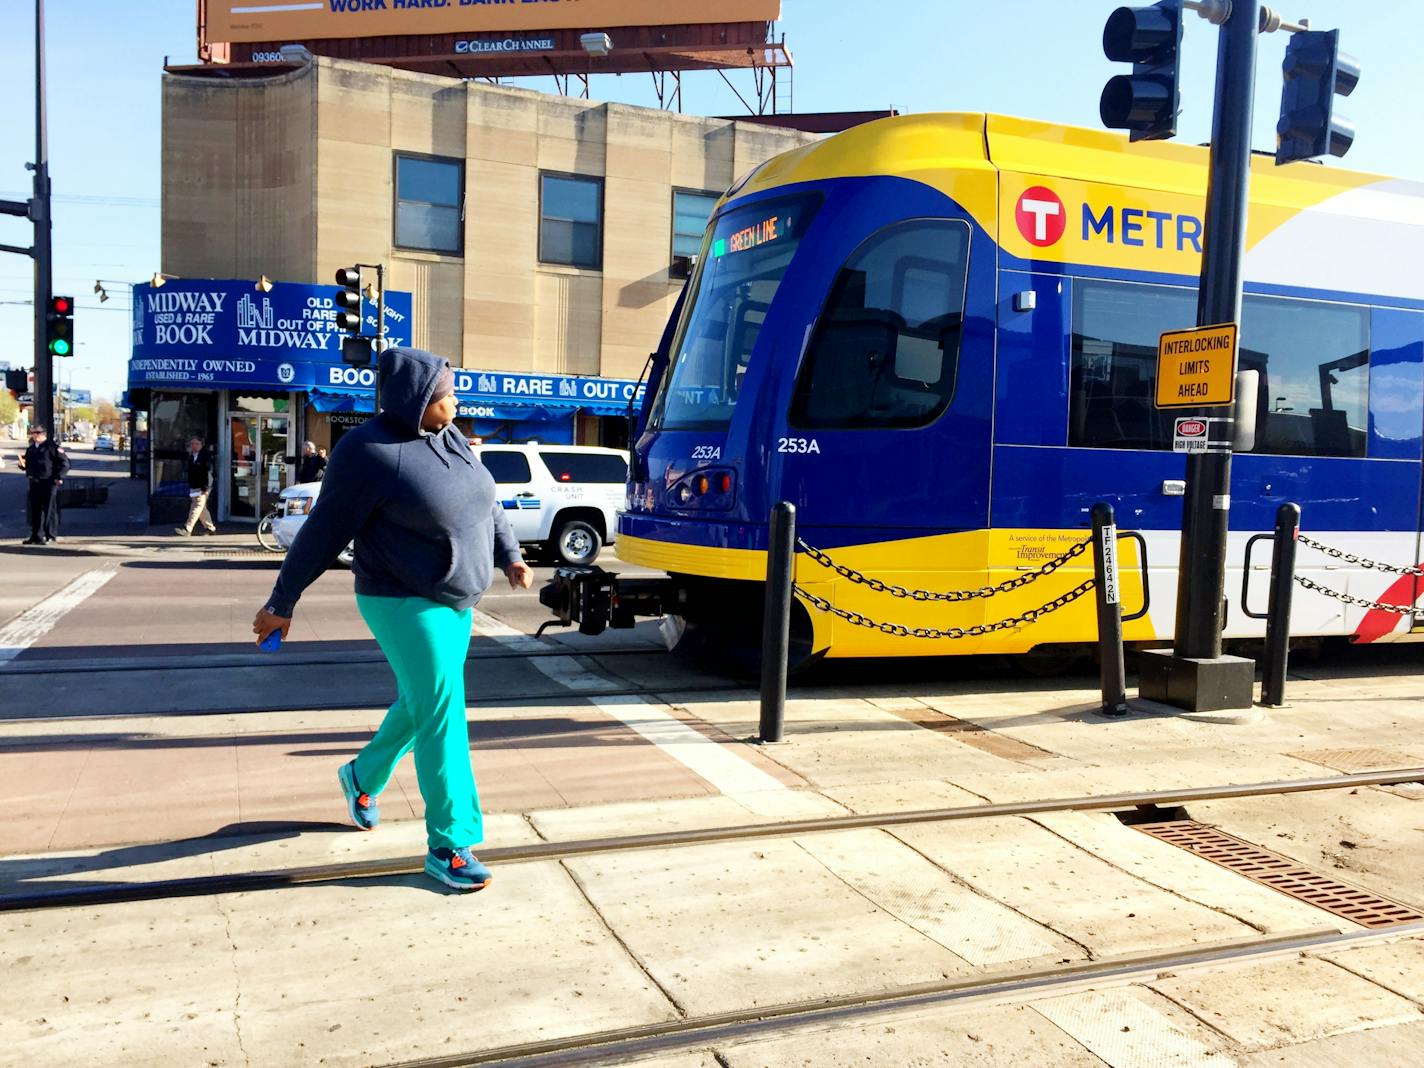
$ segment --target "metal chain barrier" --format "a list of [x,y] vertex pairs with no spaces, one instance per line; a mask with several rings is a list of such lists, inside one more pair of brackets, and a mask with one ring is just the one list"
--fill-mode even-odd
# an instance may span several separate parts
[[[1349,605],[1401,615],[1420,615],[1421,611],[1412,606],[1391,605],[1372,601],[1336,591],[1321,585],[1304,576],[1296,575],[1295,582],[1305,589],[1316,592]],[[1387,570],[1397,570],[1392,567]]]
[[[798,536],[797,545],[800,550],[818,563],[854,583],[864,585],[873,591],[887,593],[895,597],[923,602],[947,602],[958,603],[987,598],[1024,587],[1055,571],[1084,552],[1092,543],[1091,537],[1074,545],[1061,555],[1045,563],[1036,570],[1008,580],[996,586],[985,586],[977,589],[939,592],[919,589],[913,590],[878,579],[836,562],[825,552],[810,545]],[[877,626],[879,624],[859,624]]]
[[[977,637],[1031,623],[1075,601],[1094,588],[1097,582],[1090,578],[1068,592],[1038,608],[1027,611],[1019,615],[992,623],[960,628],[909,627],[898,623],[878,622],[864,615],[835,607],[828,601],[810,593],[798,585],[793,585],[793,592],[814,607],[856,625],[876,630],[893,636],[932,639],[961,639],[967,637]],[[1083,546],[1077,546],[1074,555],[1082,551]]]
[[1299,543],[1338,560],[1365,568],[1403,575],[1424,577],[1424,569],[1406,566],[1402,567],[1357,556],[1318,542],[1301,533],[1296,537]]

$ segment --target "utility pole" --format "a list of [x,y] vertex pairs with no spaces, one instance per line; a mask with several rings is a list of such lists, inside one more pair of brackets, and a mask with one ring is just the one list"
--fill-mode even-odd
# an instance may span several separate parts
[[34,228],[34,245],[27,247],[0,244],[0,251],[32,257],[34,263],[34,385],[32,396],[34,412],[33,425],[42,426],[53,435],[53,367],[50,359],[48,330],[52,281],[52,260],[50,183],[48,174],[44,18],[44,0],[35,0],[36,82],[36,159],[26,167],[34,173],[32,198],[27,201],[0,200],[0,214],[29,218]]
[[53,385],[53,363],[48,347],[48,317],[52,287],[52,248],[51,191],[48,167],[44,0],[35,0],[36,152],[34,163],[34,194],[30,202],[30,216],[34,225],[35,328],[34,333],[35,373],[34,407],[35,421],[54,437]]

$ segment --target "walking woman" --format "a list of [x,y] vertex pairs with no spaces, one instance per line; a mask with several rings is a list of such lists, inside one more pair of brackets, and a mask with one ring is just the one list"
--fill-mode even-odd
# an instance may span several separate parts
[[279,629],[286,638],[297,599],[353,539],[356,605],[390,663],[398,684],[398,695],[372,740],[337,773],[353,820],[363,830],[375,829],[379,818],[376,801],[403,755],[413,750],[420,791],[425,802],[428,848],[424,871],[447,886],[479,891],[491,878],[471,849],[482,841],[482,819],[469,753],[464,677],[473,606],[490,585],[494,565],[504,571],[512,588],[528,588],[533,580],[495,494],[495,484],[452,421],[456,411],[451,368],[446,360],[419,349],[395,348],[380,355],[381,414],[343,436],[329,459],[316,505],[289,550],[269,600],[257,615],[252,629],[260,641]]

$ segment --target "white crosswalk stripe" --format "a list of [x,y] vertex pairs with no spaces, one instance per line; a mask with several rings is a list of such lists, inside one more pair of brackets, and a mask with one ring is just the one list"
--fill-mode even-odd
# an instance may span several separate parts
[[116,571],[110,567],[97,569],[83,573],[62,589],[29,609],[0,629],[0,663],[13,660],[47,633],[68,613],[114,577]]
[[[783,783],[664,710],[637,696],[588,698],[596,708],[622,723],[725,794],[787,789]],[[572,656],[542,656],[529,658],[530,665],[552,680],[574,692],[607,689],[608,682],[581,667]],[[547,650],[549,646],[476,609],[473,613],[473,630],[513,651]]]

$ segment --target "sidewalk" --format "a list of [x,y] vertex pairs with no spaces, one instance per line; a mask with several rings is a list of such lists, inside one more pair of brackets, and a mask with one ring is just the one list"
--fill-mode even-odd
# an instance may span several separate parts
[[[90,1061],[121,1064],[375,1064],[811,999],[1018,973],[1298,934],[1363,931],[1347,920],[1272,890],[1097,812],[1062,813],[747,840],[497,865],[494,885],[472,899],[446,895],[417,875],[202,897],[0,915],[10,1011],[0,1018],[0,1044],[30,1064],[70,1063],[77,1040]],[[1318,777],[1343,768],[1423,765],[1424,675],[1293,680],[1289,707],[1237,724],[1172,716],[1103,721],[1090,691],[998,682],[963,684],[951,695],[920,683],[792,693],[785,745],[748,747],[759,712],[752,694],[690,692],[689,677],[665,658],[635,656],[618,661],[621,675],[665,688],[660,699],[584,697],[471,711],[474,760],[492,815],[488,846],[1137,790]],[[420,854],[419,797],[407,777],[381,799],[387,822],[373,835],[346,829],[334,768],[370,734],[373,713],[353,711],[0,724],[0,776],[24,814],[1,828],[0,885],[34,890],[53,880],[153,879]],[[743,1037],[641,1062],[668,1066],[912,1064],[1219,1065],[1411,1064],[1424,1044],[1424,939],[1383,932],[1372,943],[1153,971],[1063,988]],[[1403,786],[1189,805],[1189,814],[1329,876],[1424,906],[1421,791]],[[509,660],[503,684],[518,688],[529,667]]]

